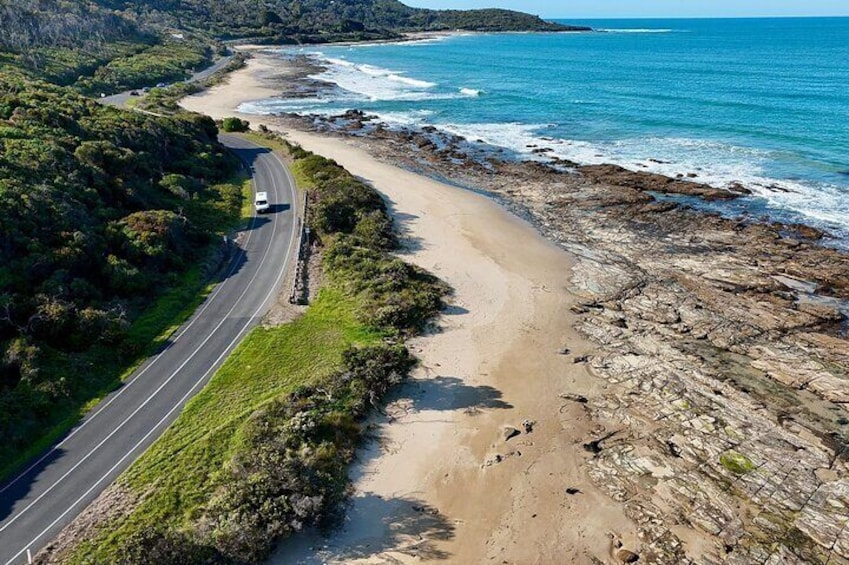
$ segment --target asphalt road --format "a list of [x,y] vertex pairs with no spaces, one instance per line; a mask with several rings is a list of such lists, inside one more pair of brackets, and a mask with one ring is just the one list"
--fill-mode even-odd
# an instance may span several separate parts
[[259,322],[281,290],[285,272],[297,242],[296,203],[293,180],[288,170],[273,153],[235,136],[222,136],[222,141],[239,155],[252,169],[255,191],[268,191],[273,207],[271,213],[253,218],[217,287],[191,318],[172,337],[160,352],[146,361],[122,386],[107,397],[86,416],[78,426],[20,475],[0,487],[0,565],[27,563],[27,548],[34,555],[91,502],[158,437],[177,416],[187,400],[199,391],[249,330]]
[[[103,103],[112,106],[117,106],[121,107],[125,105],[128,100],[132,98],[139,98],[144,97],[141,88],[138,88],[97,99]],[[207,78],[228,64],[233,59],[231,54],[217,61],[209,67],[192,75],[184,82],[196,82]],[[141,96],[134,97],[129,93],[134,91],[139,92]],[[152,88],[154,85],[150,85]]]

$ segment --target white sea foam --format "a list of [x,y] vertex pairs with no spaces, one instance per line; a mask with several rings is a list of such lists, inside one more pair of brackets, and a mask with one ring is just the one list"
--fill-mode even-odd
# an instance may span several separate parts
[[393,81],[398,82],[418,88],[432,88],[438,85],[432,82],[405,77],[394,73],[386,75],[388,79]]
[[433,115],[433,111],[427,110],[414,110],[405,112],[382,112],[378,114],[378,119],[383,122],[391,126],[411,127],[428,125],[428,118]]
[[439,84],[409,76],[402,72],[367,64],[358,64],[342,58],[328,57],[321,53],[311,53],[312,57],[325,66],[324,71],[308,77],[319,81],[336,85],[348,94],[342,98],[348,98],[352,100],[385,101],[393,100],[412,101],[443,97],[432,92]]
[[343,113],[348,108],[333,104],[337,101],[331,100],[309,99],[296,98],[292,99],[274,99],[246,102],[239,105],[237,109],[240,113],[263,115],[269,115],[285,113],[306,113],[324,115],[333,115]]
[[[357,66],[355,64],[347,60],[328,57],[324,57],[323,55],[320,55],[326,62],[335,65],[343,67],[352,68]],[[368,69],[373,67],[369,65],[361,65],[359,69],[367,74],[370,74]]]
[[[556,157],[582,164],[614,163],[633,170],[654,172],[672,177],[682,176],[691,180],[723,188],[738,182],[750,189],[760,200],[764,210],[781,221],[799,221],[823,228],[839,237],[849,238],[849,200],[844,189],[836,185],[771,178],[764,170],[771,154],[767,151],[741,147],[714,141],[682,138],[637,138],[606,142],[593,142],[555,138],[545,131],[552,126],[541,124],[506,123],[502,124],[440,124],[441,129],[468,139],[504,148],[528,158],[544,161]],[[550,151],[533,153],[545,149]]]

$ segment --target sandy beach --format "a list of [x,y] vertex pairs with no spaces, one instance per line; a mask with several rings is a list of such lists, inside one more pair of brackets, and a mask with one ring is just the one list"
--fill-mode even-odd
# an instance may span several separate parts
[[[623,538],[624,545],[638,550],[634,527],[619,506],[597,490],[585,477],[580,464],[587,454],[580,444],[592,431],[580,405],[563,399],[561,394],[588,395],[604,382],[591,376],[584,365],[573,363],[573,356],[591,354],[593,348],[572,329],[575,320],[569,309],[576,299],[566,290],[574,258],[488,198],[385,164],[343,141],[302,132],[285,131],[286,138],[334,160],[373,185],[385,198],[407,245],[404,258],[433,272],[454,289],[438,332],[416,340],[411,347],[422,362],[411,381],[398,391],[387,409],[388,417],[375,421],[378,439],[364,452],[353,472],[355,491],[344,529],[327,540],[305,535],[282,547],[274,563],[419,562],[433,557],[459,563],[489,562],[534,563],[609,561],[613,535]],[[272,72],[267,63],[253,58],[246,69],[233,75],[228,83],[182,101],[186,108],[217,117],[232,115],[240,102],[274,94],[260,77]],[[243,118],[275,128],[274,119]],[[567,487],[581,492],[567,495]]]
[[[281,547],[273,563],[623,563],[849,563],[849,450],[846,446],[849,288],[849,254],[819,245],[822,232],[809,227],[723,217],[656,199],[656,193],[680,194],[715,202],[743,195],[697,183],[608,165],[555,167],[470,155],[463,139],[435,131],[393,131],[359,112],[332,119],[239,115],[256,127],[262,124],[310,150],[333,159],[374,186],[385,197],[405,243],[404,258],[433,272],[455,290],[435,332],[411,343],[422,364],[373,423],[375,438],[361,453],[352,472],[354,490],[343,528],[327,536],[297,535]],[[220,118],[237,114],[239,104],[310,88],[303,67],[259,54],[225,83],[181,102],[186,108]]]

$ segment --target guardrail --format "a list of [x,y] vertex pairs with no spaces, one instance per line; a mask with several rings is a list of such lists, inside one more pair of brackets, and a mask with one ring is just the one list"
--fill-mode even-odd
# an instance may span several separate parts
[[309,211],[308,206],[308,191],[304,190],[303,211],[301,215],[297,258],[294,278],[291,293],[289,299],[289,303],[303,305],[308,304],[309,300],[309,290],[308,283],[309,271],[308,267],[311,249],[311,239],[308,218]]

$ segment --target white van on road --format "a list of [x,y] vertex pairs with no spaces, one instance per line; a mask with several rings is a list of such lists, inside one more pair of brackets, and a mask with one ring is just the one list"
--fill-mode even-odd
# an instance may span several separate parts
[[264,213],[270,211],[270,205],[268,201],[268,197],[266,192],[257,192],[255,198],[255,208],[257,213]]

